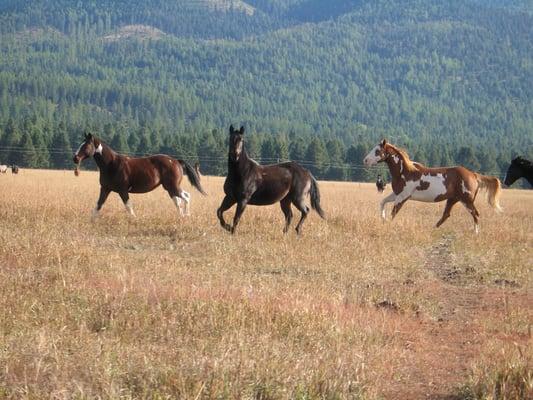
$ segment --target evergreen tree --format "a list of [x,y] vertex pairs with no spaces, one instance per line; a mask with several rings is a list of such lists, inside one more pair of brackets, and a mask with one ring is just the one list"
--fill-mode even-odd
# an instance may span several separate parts
[[36,168],[48,168],[50,165],[50,156],[48,148],[43,136],[41,132],[35,128],[34,128],[31,136],[33,144],[35,151],[35,158],[32,166]]
[[17,159],[18,163],[25,167],[32,168],[36,167],[37,160],[37,156],[33,142],[32,138],[29,132],[24,132],[21,142],[21,158]]
[[327,155],[327,151],[323,142],[323,141],[318,138],[314,138],[308,145],[305,158],[305,162],[308,168],[312,173],[316,177],[322,178],[327,171],[328,167],[327,163],[328,159]]
[[68,169],[72,167],[72,156],[73,152],[67,132],[59,127],[53,138],[53,148],[51,152],[51,161],[52,167],[62,169]]
[[275,143],[273,138],[269,137],[268,137],[263,140],[261,147],[261,163],[265,164],[274,163],[278,161],[276,152],[276,148]]
[[471,147],[462,146],[464,147],[459,148],[456,158],[457,164],[465,167],[473,171],[479,171],[480,165],[474,152]]
[[115,151],[122,154],[129,154],[130,151],[129,148],[127,140],[124,134],[122,133],[117,132],[112,138],[111,142],[110,143],[111,148]]
[[327,172],[327,178],[334,180],[346,180],[346,169],[344,163],[344,159],[345,159],[343,146],[340,141],[335,139],[336,140],[329,140],[326,144],[330,166]]
[[357,181],[362,182],[367,181],[371,179],[372,173],[370,169],[362,166],[364,157],[366,156],[368,152],[364,145],[360,144],[356,144],[349,147],[346,153],[346,162],[348,165],[349,170],[349,174],[348,178],[353,181]]

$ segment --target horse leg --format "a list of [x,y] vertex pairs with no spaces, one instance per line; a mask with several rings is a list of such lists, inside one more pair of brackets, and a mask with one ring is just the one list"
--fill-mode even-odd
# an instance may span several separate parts
[[[169,194],[180,213],[181,216],[189,216],[190,214],[190,208],[189,210],[190,202],[190,194],[187,192],[180,189],[176,190],[178,191],[169,191]],[[182,199],[185,204],[185,214],[181,206],[182,202]]]
[[223,217],[223,213],[233,206],[236,202],[233,198],[227,195],[226,195],[217,211],[217,215],[219,219],[221,226],[226,230],[231,232],[232,228],[229,224],[226,223]]
[[119,195],[121,198],[123,202],[127,212],[133,217],[135,217],[136,216],[129,200],[129,193],[127,192],[120,192]]
[[281,209],[285,216],[285,226],[283,230],[283,233],[287,233],[289,229],[292,220],[293,214],[291,208],[291,200],[288,196],[283,199],[280,202]]
[[464,207],[465,206],[472,216],[474,220],[475,228],[475,233],[478,234],[479,232],[479,228],[478,219],[479,215],[480,215],[473,202],[463,202]]
[[237,203],[237,208],[234,217],[233,222],[233,226],[231,229],[231,233],[234,234],[235,232],[240,219],[245,209],[247,204],[247,200],[242,200]]
[[450,216],[451,210],[453,207],[458,201],[457,199],[448,199],[446,203],[445,209],[443,215],[439,221],[437,222],[436,227],[440,227]]
[[102,187],[101,186],[99,198],[96,206],[93,210],[91,218],[93,221],[99,216],[99,212],[101,209],[106,200],[110,193],[110,190],[106,188]]
[[383,220],[387,219],[386,218],[385,208],[385,204],[392,202],[395,200],[396,196],[394,193],[391,193],[381,201],[380,206],[380,212]]
[[181,205],[181,198],[177,196],[174,196],[170,195],[173,202],[178,210],[180,214],[180,216],[183,216],[183,211]]
[[408,197],[404,199],[399,201],[395,201],[394,207],[393,207],[391,215],[391,219],[393,220],[400,210],[405,203],[410,197],[409,195]]
[[296,207],[301,213],[301,217],[296,227],[296,231],[299,236],[301,233],[301,228],[309,212],[309,208],[304,202],[302,198],[298,201],[293,203]]
[[185,214],[186,216],[190,216],[190,204],[191,198],[189,193],[183,190],[181,191],[181,195],[180,197],[184,200],[185,204]]

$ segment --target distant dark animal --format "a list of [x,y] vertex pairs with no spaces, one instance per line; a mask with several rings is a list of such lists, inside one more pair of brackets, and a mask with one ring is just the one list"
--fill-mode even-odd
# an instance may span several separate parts
[[521,178],[525,178],[529,183],[529,184],[533,186],[533,163],[530,161],[521,157],[517,157],[513,159],[507,171],[506,175],[504,179],[504,185],[508,186],[512,185],[515,181]]
[[174,159],[166,155],[155,155],[146,157],[136,158],[118,154],[96,137],[88,133],[73,158],[74,164],[79,164],[86,158],[93,157],[100,171],[100,195],[93,213],[93,218],[97,217],[99,212],[111,191],[118,193],[122,200],[127,210],[131,215],[135,215],[129,200],[129,193],[147,193],[162,185],[169,195],[182,216],[181,201],[185,201],[185,214],[189,215],[190,194],[180,188],[184,172],[192,185],[202,194],[206,194],[200,184],[200,179],[192,167],[184,161]]
[[19,172],[19,167],[16,165],[12,165],[11,168],[12,174],[18,174]]
[[[238,223],[247,205],[256,205],[260,206],[269,205],[280,202],[281,208],[285,216],[284,234],[288,231],[293,215],[291,208],[291,202],[301,213],[301,217],[296,227],[296,232],[300,235],[302,225],[309,212],[309,208],[305,203],[305,195],[310,194],[311,206],[321,217],[325,218],[320,203],[320,195],[317,182],[310,172],[294,162],[286,162],[278,164],[262,166],[249,157],[244,146],[244,126],[236,131],[231,125],[229,139],[228,172],[224,185],[225,197],[217,212],[221,226],[232,233],[235,233]],[[232,226],[226,223],[222,214],[236,203],[237,207]]]
[[0,172],[2,173],[6,173],[8,169],[8,166],[6,165],[0,165]]
[[382,193],[384,190],[386,186],[386,184],[381,177],[382,176],[378,176],[377,180],[376,181],[376,187],[379,193]]
[[421,164],[412,162],[406,152],[384,140],[375,147],[370,152],[364,159],[364,165],[374,165],[380,162],[384,162],[388,165],[392,180],[392,193],[381,201],[381,215],[385,219],[385,203],[394,202],[392,213],[392,219],[398,213],[405,202],[410,199],[426,202],[438,202],[447,200],[443,216],[437,223],[438,228],[450,215],[451,209],[457,202],[461,202],[471,214],[474,220],[476,234],[479,230],[478,221],[479,213],[474,204],[475,199],[479,189],[488,189],[488,200],[490,205],[498,211],[502,211],[499,205],[499,197],[501,193],[500,181],[495,177],[485,176],[471,171],[463,167],[428,168]]

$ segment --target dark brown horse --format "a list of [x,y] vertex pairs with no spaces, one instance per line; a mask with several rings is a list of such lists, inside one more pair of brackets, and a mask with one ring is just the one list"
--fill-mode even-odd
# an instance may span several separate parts
[[[320,205],[320,195],[317,182],[310,172],[294,162],[287,162],[278,164],[261,166],[247,155],[244,145],[244,126],[237,131],[231,125],[230,130],[228,164],[228,173],[224,185],[224,191],[226,195],[217,213],[221,226],[234,234],[241,216],[247,205],[256,205],[260,206],[269,205],[280,202],[281,208],[285,216],[284,234],[288,231],[293,216],[291,208],[291,202],[301,213],[301,218],[296,227],[296,232],[300,235],[302,225],[309,212],[309,208],[305,203],[305,195],[310,194],[311,206],[324,219],[324,213]],[[237,207],[232,226],[226,223],[223,217],[223,213],[234,205],[237,202]]]
[[521,178],[525,178],[532,187],[533,185],[533,162],[521,157],[517,157],[513,159],[506,173],[504,180],[504,185],[508,186],[512,185],[515,181]]
[[11,168],[12,174],[18,174],[19,172],[19,167],[16,165],[12,165]]
[[174,159],[166,155],[155,155],[146,157],[136,158],[118,154],[96,137],[88,133],[73,158],[74,163],[78,164],[86,158],[93,157],[100,171],[100,195],[93,213],[93,218],[97,217],[110,192],[117,192],[121,198],[127,210],[131,215],[135,215],[129,201],[129,193],[147,193],[162,185],[169,194],[182,216],[181,201],[185,201],[185,214],[189,215],[190,194],[180,188],[184,172],[192,185],[202,194],[206,194],[200,184],[200,179],[192,167],[184,161]]
[[461,202],[471,214],[474,220],[476,234],[479,230],[478,223],[479,213],[474,204],[475,199],[479,189],[488,189],[488,200],[490,205],[498,211],[501,211],[498,200],[501,192],[500,182],[496,177],[486,176],[473,172],[463,167],[428,168],[419,163],[411,161],[406,152],[384,140],[375,147],[370,152],[364,159],[364,165],[374,165],[380,162],[384,162],[388,165],[392,179],[392,186],[393,192],[381,201],[381,209],[382,217],[385,218],[385,203],[394,202],[392,213],[392,219],[398,213],[405,202],[409,199],[426,202],[438,202],[447,200],[443,216],[437,223],[438,228],[450,215],[451,209],[457,202]]

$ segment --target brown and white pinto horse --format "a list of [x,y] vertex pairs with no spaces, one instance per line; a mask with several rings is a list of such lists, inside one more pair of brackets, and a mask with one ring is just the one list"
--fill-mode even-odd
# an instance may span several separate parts
[[202,194],[206,194],[200,184],[200,179],[192,167],[184,161],[174,159],[166,155],[158,155],[136,158],[118,154],[92,134],[88,134],[73,157],[74,163],[78,165],[86,158],[93,157],[100,171],[100,194],[96,207],[93,211],[93,219],[97,217],[102,207],[111,191],[117,192],[121,198],[128,212],[134,217],[133,209],[129,201],[129,193],[147,193],[162,185],[169,194],[182,216],[181,201],[185,201],[185,215],[189,215],[190,194],[180,188],[184,172],[193,186]]
[[450,215],[451,210],[457,202],[461,202],[471,214],[474,220],[476,233],[479,233],[478,219],[479,213],[474,204],[475,199],[479,189],[488,189],[488,203],[498,211],[502,211],[499,204],[499,197],[501,193],[501,183],[496,177],[486,176],[473,172],[461,166],[457,167],[428,168],[419,163],[411,161],[404,151],[384,140],[375,147],[370,152],[364,159],[364,165],[374,165],[380,162],[384,162],[388,165],[392,179],[392,186],[393,192],[381,202],[381,214],[385,220],[385,203],[394,202],[392,213],[392,219],[396,216],[405,202],[409,199],[426,202],[434,202],[447,201],[443,215],[436,225],[438,228]]

